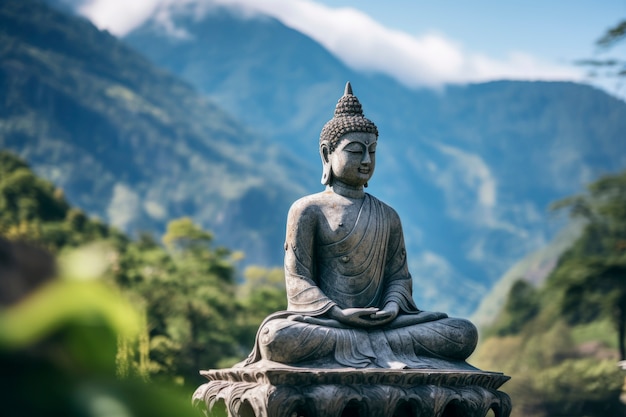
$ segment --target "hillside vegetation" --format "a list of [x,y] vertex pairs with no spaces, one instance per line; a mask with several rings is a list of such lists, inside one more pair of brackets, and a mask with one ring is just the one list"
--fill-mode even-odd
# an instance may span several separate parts
[[264,16],[243,17],[225,7],[201,16],[173,13],[172,22],[192,35],[184,39],[173,38],[153,21],[120,40],[79,18],[50,9],[38,0],[7,0],[0,3],[0,86],[4,99],[0,104],[0,147],[20,154],[38,173],[64,189],[67,200],[136,238],[143,230],[161,236],[171,218],[189,217],[203,228],[212,230],[217,242],[245,253],[244,263],[273,267],[282,264],[285,220],[289,205],[303,195],[321,191],[318,140],[320,129],[329,118],[347,80],[351,81],[367,116],[377,124],[381,133],[376,172],[367,190],[396,209],[402,220],[417,304],[422,308],[468,317],[512,263],[549,241],[557,227],[544,216],[548,203],[572,193],[597,176],[626,167],[623,133],[626,129],[626,104],[594,88],[574,83],[504,81],[448,87],[441,91],[409,89],[386,77],[354,72],[309,37]]
[[[220,104],[270,142],[299,153],[313,181],[300,183],[318,185],[307,192],[321,191],[318,140],[322,126],[329,120],[346,81],[350,81],[367,117],[377,124],[380,134],[375,176],[369,183],[368,191],[397,210],[402,220],[418,306],[468,317],[512,263],[550,242],[559,226],[545,215],[550,202],[574,193],[599,176],[626,168],[626,103],[590,86],[568,82],[529,82],[504,80],[485,83],[446,86],[439,90],[407,88],[389,77],[351,70],[316,41],[268,16],[244,14],[227,5],[202,8],[202,14],[192,3],[177,4],[168,9],[171,25],[189,36],[173,37],[158,19],[151,19],[125,36],[124,40],[158,65],[171,71]],[[284,228],[284,219],[274,227]]]
[[[234,282],[238,254],[214,245],[212,234],[185,218],[170,221],[160,243],[148,234],[134,240],[68,204],[59,188],[35,175],[24,161],[7,152],[0,152],[0,296],[0,360],[9,371],[2,378],[20,375],[2,394],[4,407],[39,412],[57,409],[67,412],[74,407],[70,400],[88,382],[96,395],[111,395],[131,409],[146,407],[141,398],[151,398],[151,415],[165,415],[176,406],[184,416],[191,391],[202,382],[197,370],[229,366],[245,357],[252,345],[257,328],[264,316],[287,306],[282,271],[251,267],[246,270],[244,285]],[[626,177],[626,173],[602,179],[590,186],[589,193],[559,202],[555,207],[569,207],[574,216],[583,215],[589,220],[580,239],[564,254],[543,287],[537,288],[523,280],[513,285],[503,312],[491,328],[484,329],[480,346],[469,362],[485,370],[502,371],[514,377],[502,388],[514,398],[514,416],[538,417],[557,416],[619,416],[626,411],[619,399],[625,377],[615,364],[624,351],[624,297]],[[29,393],[40,385],[50,394],[33,401]],[[53,392],[44,388],[50,377],[56,381]],[[122,389],[139,394],[135,397],[120,394]],[[177,386],[185,389],[179,399]],[[152,395],[160,396],[155,404]]]
[[[82,303],[74,297],[86,296],[85,303],[90,304],[101,290],[104,301],[95,303],[107,311],[115,311],[115,305],[107,306],[108,294],[112,289],[133,305],[134,314],[120,319],[132,324],[136,314],[138,331],[126,336],[122,333],[113,347],[113,354],[103,361],[115,363],[119,376],[132,376],[155,380],[163,380],[193,387],[202,382],[198,370],[230,365],[243,359],[251,349],[258,326],[267,314],[286,307],[282,270],[247,269],[245,285],[235,283],[236,264],[241,255],[214,245],[212,234],[185,218],[170,221],[160,243],[149,234],[133,239],[68,204],[61,190],[34,174],[24,161],[5,151],[0,151],[0,227],[2,287],[0,302],[5,309],[0,309],[0,349],[8,349],[20,334],[10,332],[19,316],[13,311],[26,310],[23,326],[36,328],[52,319],[42,320],[40,312],[61,322],[19,342],[38,344],[56,332],[59,324],[83,320],[91,314],[88,304],[67,310],[67,303]],[[66,290],[56,290],[61,297],[48,303],[28,303],[26,296],[32,293],[45,294],[50,288],[46,282],[67,282]],[[20,248],[36,244],[33,259],[18,257]],[[91,355],[88,345],[77,344],[72,347],[81,355]],[[58,261],[44,261],[49,267],[36,268],[39,258],[48,259],[51,253]],[[92,282],[93,286],[76,290],[76,282]],[[14,275],[8,272],[19,267],[26,271]],[[102,346],[103,356],[112,353]]]
[[88,21],[56,11],[40,0],[5,0],[0,5],[0,148],[14,151],[28,161],[38,174],[62,187],[71,203],[121,229],[136,235],[143,230],[162,234],[169,219],[191,215],[196,223],[220,233],[220,241],[244,251],[252,262],[273,266],[282,254],[283,227],[273,227],[283,221],[289,203],[300,195],[298,185],[287,180],[294,176],[285,167],[298,165],[289,154],[261,140],[212,102],[196,93],[189,85],[155,66],[142,56],[108,33],[99,30]]
[[586,193],[562,200],[553,205],[553,209],[568,209],[574,219],[582,218],[586,221],[582,234],[560,258],[558,263],[543,285],[537,287],[522,279],[513,284],[503,311],[493,325],[484,331],[485,338],[474,360],[481,368],[502,370],[514,377],[506,386],[515,403],[514,416],[610,416],[626,415],[626,406],[619,400],[624,388],[624,374],[617,366],[617,361],[626,358],[626,173],[604,177],[589,185]]

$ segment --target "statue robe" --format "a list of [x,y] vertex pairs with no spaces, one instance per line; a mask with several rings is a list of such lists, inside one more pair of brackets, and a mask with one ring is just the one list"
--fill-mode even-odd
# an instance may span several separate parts
[[[443,313],[420,312],[412,299],[412,278],[408,271],[402,229],[398,215],[393,209],[366,193],[355,222],[345,237],[335,242],[320,244],[317,221],[323,217],[316,208],[317,194],[300,200],[293,205],[288,219],[285,261],[285,277],[289,311],[275,313],[266,318],[259,330],[254,351],[242,365],[246,366],[263,359],[297,366],[318,367],[334,367],[433,368],[450,367],[448,361],[459,362],[455,368],[470,367],[462,361],[474,350],[476,342],[476,328],[466,320],[450,319]],[[357,307],[376,307],[381,309],[392,300],[400,306],[400,312],[394,321],[382,327],[364,328],[350,327],[324,315],[335,305],[342,309]],[[306,317],[315,317],[314,323],[306,322]]]

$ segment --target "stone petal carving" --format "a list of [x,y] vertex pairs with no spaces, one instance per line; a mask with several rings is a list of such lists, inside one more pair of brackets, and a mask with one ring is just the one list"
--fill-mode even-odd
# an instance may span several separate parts
[[509,379],[503,374],[478,371],[474,372],[432,371],[415,370],[345,369],[341,370],[284,368],[249,371],[238,368],[225,370],[202,372],[210,380],[194,393],[194,404],[208,416],[217,415],[225,408],[229,416],[254,417],[343,417],[347,416],[370,417],[412,417],[453,416],[483,417],[492,409],[496,417],[509,417],[512,404],[508,395],[496,389]]

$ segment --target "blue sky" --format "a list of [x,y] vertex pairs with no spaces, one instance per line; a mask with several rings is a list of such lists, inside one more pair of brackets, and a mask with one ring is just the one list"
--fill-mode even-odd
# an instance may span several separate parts
[[[136,0],[77,0],[82,3],[81,12],[99,26],[121,36],[147,19],[158,17],[172,32],[172,36],[184,36],[184,31],[178,31],[168,24],[168,18],[177,8],[193,6],[198,13],[205,13],[215,4],[233,6],[252,13],[267,14],[315,39],[348,65],[358,70],[386,73],[410,87],[423,86],[439,87],[449,83],[479,82],[500,79],[516,79],[569,80],[595,83],[625,98],[626,88],[612,80],[602,80],[601,84],[588,77],[585,69],[573,64],[576,60],[600,56],[594,43],[607,29],[626,17],[626,0],[516,1],[475,0],[471,1],[431,0],[391,0]],[[611,50],[613,55],[626,56],[626,44]]]
[[352,7],[367,13],[383,24],[417,36],[425,32],[440,32],[467,45],[473,49],[500,56],[512,49],[524,50],[545,58],[564,61],[587,56],[594,51],[593,43],[606,29],[626,16],[626,0],[605,0],[539,1],[535,0],[519,1],[475,0],[465,2],[448,0],[426,1],[396,0],[387,2],[367,0],[318,0],[318,2],[333,7]]
[[[317,0],[331,7],[352,7],[367,13],[383,25],[401,30],[414,36],[432,32],[444,34],[448,38],[458,41],[469,50],[502,59],[511,51],[524,51],[544,61],[567,65],[579,59],[612,55],[626,57],[626,44],[607,51],[599,50],[594,43],[607,29],[626,17],[626,0],[573,0],[543,1],[539,0],[513,1],[481,0],[464,1],[440,0],[435,1],[413,0],[395,0],[387,2],[372,0]],[[612,81],[601,84],[612,90],[617,87],[621,95],[626,97],[626,92]]]

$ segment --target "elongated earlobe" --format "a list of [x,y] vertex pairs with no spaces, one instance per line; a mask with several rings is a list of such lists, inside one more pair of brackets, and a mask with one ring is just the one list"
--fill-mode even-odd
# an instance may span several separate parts
[[330,163],[326,164],[325,164],[323,168],[323,172],[322,176],[321,183],[326,186],[331,184],[333,179],[332,169],[332,165]]
[[323,172],[321,182],[324,185],[329,185],[332,180],[332,167],[330,161],[329,148],[325,143],[320,146],[320,155],[322,160],[323,166]]
[[323,169],[323,173],[322,177],[321,182],[324,185],[329,185],[331,181],[332,173],[332,172],[331,168],[329,163],[328,165],[324,165]]

